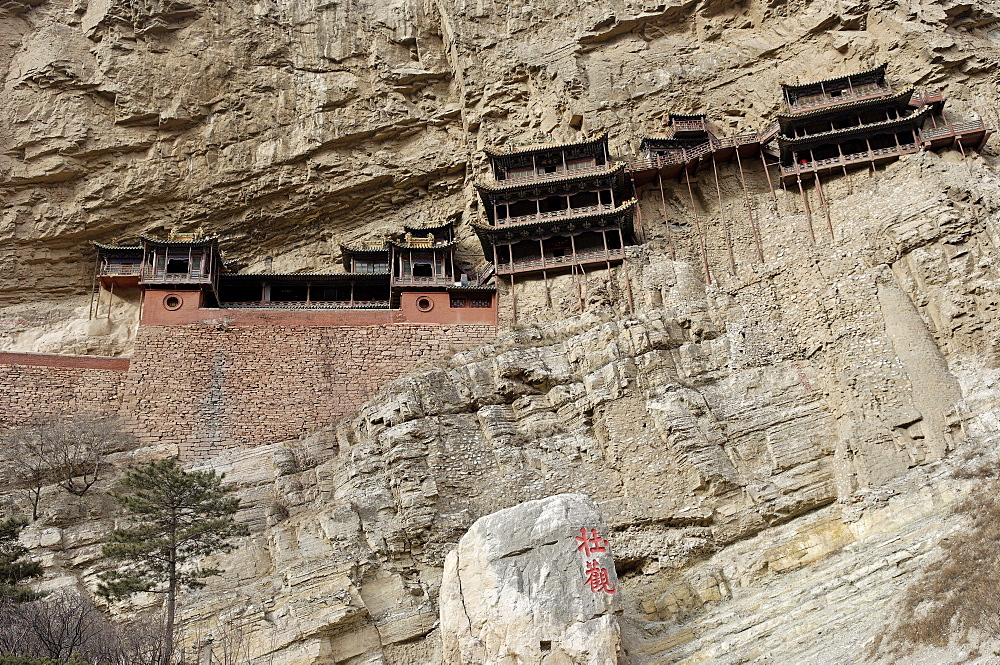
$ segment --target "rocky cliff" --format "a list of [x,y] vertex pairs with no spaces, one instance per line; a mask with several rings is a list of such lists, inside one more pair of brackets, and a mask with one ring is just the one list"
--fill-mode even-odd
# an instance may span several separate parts
[[[619,154],[631,153],[642,134],[661,129],[666,111],[706,111],[724,133],[759,129],[780,104],[779,80],[824,78],[886,60],[897,83],[944,87],[956,119],[978,115],[996,124],[996,10],[990,5],[943,0],[911,3],[757,2],[600,3],[399,1],[209,3],[204,0],[142,3],[64,0],[11,0],[0,7],[0,188],[6,205],[0,215],[0,342],[18,350],[127,353],[135,296],[125,292],[111,321],[87,322],[85,312],[93,254],[88,242],[176,228],[220,233],[231,265],[260,269],[269,255],[276,271],[328,269],[338,257],[340,243],[415,218],[477,216],[471,180],[483,172],[482,146],[545,136],[564,138],[607,129]],[[668,196],[670,219],[689,224],[686,195]],[[479,251],[466,226],[461,260],[473,265]],[[651,196],[647,216],[663,221]]]
[[[713,284],[704,283],[687,191],[647,192],[640,202],[650,243],[632,250],[624,269],[588,276],[585,313],[572,314],[577,296],[568,277],[554,281],[551,307],[540,288],[518,287],[523,324],[490,345],[387,386],[352,419],[298,440],[229,454],[210,463],[239,484],[255,535],[225,562],[227,577],[184,599],[184,618],[197,634],[236,640],[263,663],[437,663],[443,658],[438,606],[446,555],[476,520],[499,509],[565,492],[589,495],[607,524],[621,592],[621,643],[624,662],[863,662],[862,648],[891,617],[898,593],[935,555],[935,543],[958,527],[946,510],[969,486],[949,471],[997,445],[999,181],[990,146],[984,156],[920,153],[878,172],[858,172],[827,184],[830,225],[812,191],[814,245],[799,192],[769,193],[760,165],[749,168],[747,202],[733,168],[723,168],[720,206],[713,185],[694,185]],[[260,268],[273,255],[275,270],[322,269],[337,259],[337,244],[415,217],[462,216],[463,260],[474,264],[476,245],[465,224],[478,213],[470,182],[484,171],[479,149],[489,143],[607,129],[621,154],[634,149],[637,135],[661,128],[664,112],[704,110],[728,133],[760,127],[777,106],[779,79],[816,79],[888,59],[893,81],[944,87],[956,118],[977,114],[996,126],[997,7],[981,3],[684,2],[675,4],[523,2],[143,3],[14,1],[2,5],[0,179],[6,205],[0,215],[0,339],[7,349],[127,353],[135,305],[121,299],[110,320],[86,321],[90,240],[177,227],[218,232],[233,264]],[[27,534],[49,568],[48,585],[93,581],[101,536],[112,526],[101,501],[61,509],[53,497],[49,515]],[[761,229],[764,263],[755,260],[748,211]],[[736,271],[726,257],[723,230],[732,228]]]

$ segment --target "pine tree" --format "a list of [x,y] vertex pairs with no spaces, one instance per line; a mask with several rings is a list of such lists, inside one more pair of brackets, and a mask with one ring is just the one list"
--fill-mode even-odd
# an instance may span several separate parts
[[172,656],[176,595],[180,588],[203,588],[205,578],[220,574],[220,569],[194,566],[195,560],[211,553],[232,551],[231,538],[248,534],[245,525],[234,523],[234,515],[239,509],[240,499],[228,496],[231,489],[223,484],[224,476],[211,471],[186,472],[179,467],[175,458],[150,462],[127,473],[123,485],[127,491],[114,494],[133,524],[130,528],[116,529],[103,549],[104,556],[123,563],[119,568],[102,574],[98,594],[111,599],[120,599],[142,592],[162,593],[166,595],[165,660]]
[[41,565],[37,562],[23,559],[28,550],[19,543],[19,535],[27,521],[16,517],[11,517],[0,521],[0,597],[5,597],[16,602],[21,602],[32,600],[38,596],[22,585],[27,581],[41,576],[42,571]]

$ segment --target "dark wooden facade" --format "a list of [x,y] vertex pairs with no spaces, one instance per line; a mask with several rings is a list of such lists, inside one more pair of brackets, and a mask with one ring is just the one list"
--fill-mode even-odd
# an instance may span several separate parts
[[495,181],[476,184],[486,213],[487,223],[473,223],[488,260],[492,260],[498,275],[529,274],[620,262],[624,257],[624,246],[634,243],[633,210],[636,202],[627,185],[625,163],[610,160],[606,134],[575,143],[533,145],[506,149],[487,149]]
[[774,143],[767,149],[780,161],[781,179],[785,183],[829,172],[845,172],[850,168],[887,163],[907,154],[945,147],[980,149],[990,134],[981,120],[955,124],[947,122],[943,115],[944,96],[938,91],[919,92],[912,87],[897,90],[887,83],[885,76],[886,64],[881,64],[871,70],[811,83],[782,86],[786,110],[777,116],[778,131]]

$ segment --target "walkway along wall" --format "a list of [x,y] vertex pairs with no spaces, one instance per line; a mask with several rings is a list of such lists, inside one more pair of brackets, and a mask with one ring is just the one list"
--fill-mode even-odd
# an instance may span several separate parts
[[70,412],[118,413],[125,425],[145,444],[176,444],[183,459],[199,458],[224,449],[267,444],[292,438],[351,414],[383,385],[425,362],[446,358],[455,352],[484,344],[496,337],[496,325],[389,324],[385,325],[240,325],[219,321],[166,326],[139,325],[132,360],[35,354],[0,354],[0,414],[0,430],[21,425],[40,415]]

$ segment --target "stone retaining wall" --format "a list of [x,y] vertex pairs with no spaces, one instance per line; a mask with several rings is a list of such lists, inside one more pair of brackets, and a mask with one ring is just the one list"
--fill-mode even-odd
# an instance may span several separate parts
[[119,407],[121,382],[129,365],[128,359],[46,354],[0,353],[0,430],[17,427],[36,420],[61,413],[81,413],[104,414],[117,412]]
[[0,379],[7,388],[0,395],[1,426],[15,427],[38,415],[63,412],[118,412],[123,422],[145,444],[177,444],[183,458],[204,457],[218,450],[267,444],[292,438],[351,414],[384,384],[418,366],[491,341],[496,335],[496,326],[486,325],[268,326],[232,326],[213,322],[180,326],[140,325],[132,360],[38,354],[0,354]]

